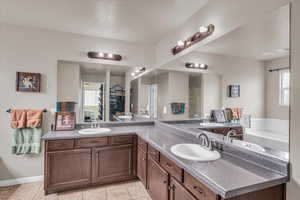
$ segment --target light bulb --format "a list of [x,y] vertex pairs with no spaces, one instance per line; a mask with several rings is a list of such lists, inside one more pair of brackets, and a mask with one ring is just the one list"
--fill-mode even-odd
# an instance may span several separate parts
[[201,68],[206,68],[206,65],[205,64],[201,64],[200,67]]
[[98,55],[100,57],[104,57],[104,53],[103,52],[99,52]]
[[135,76],[135,73],[133,72],[130,74],[133,76]]
[[113,58],[113,54],[111,53],[109,53],[108,56],[109,58]]
[[205,33],[208,32],[208,27],[204,26],[200,26],[199,29],[200,34],[201,33]]
[[177,45],[181,47],[184,46],[184,42],[181,40],[180,39],[177,43]]
[[140,70],[138,69],[134,72],[138,73]]
[[197,68],[201,66],[197,63],[195,63],[194,66],[195,67]]

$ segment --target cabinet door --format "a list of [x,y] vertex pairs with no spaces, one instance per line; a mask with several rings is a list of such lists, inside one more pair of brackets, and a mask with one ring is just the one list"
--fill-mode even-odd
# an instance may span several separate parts
[[147,187],[147,154],[139,148],[138,147],[137,161],[138,159],[137,164],[137,175],[145,187]]
[[148,192],[152,198],[154,200],[168,200],[168,179],[169,177],[167,172],[162,168],[154,161],[150,158],[148,156],[148,174],[147,178],[148,182]]
[[190,192],[181,185],[178,181],[173,178],[171,178],[170,185],[170,200],[197,200]]
[[93,183],[107,183],[119,181],[126,180],[133,177],[133,154],[134,156],[133,149],[133,145],[124,145],[120,146],[113,146],[93,149]]
[[77,149],[75,150],[69,150],[48,152],[46,153],[45,168],[45,188],[47,193],[52,192],[59,191],[80,186],[84,186],[89,184],[91,180],[91,161],[92,163],[91,154],[91,149]]

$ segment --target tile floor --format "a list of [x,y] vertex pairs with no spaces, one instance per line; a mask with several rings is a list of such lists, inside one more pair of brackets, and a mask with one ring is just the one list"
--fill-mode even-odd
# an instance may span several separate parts
[[134,182],[129,182],[117,184],[103,186],[93,187],[86,189],[76,190],[54,194],[44,196],[43,183],[41,182],[29,183],[15,186],[7,187],[0,187],[0,200],[151,200],[144,187],[140,181],[136,181]]

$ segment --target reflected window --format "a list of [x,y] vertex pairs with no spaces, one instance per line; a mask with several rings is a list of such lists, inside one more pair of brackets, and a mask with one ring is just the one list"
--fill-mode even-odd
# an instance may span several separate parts
[[83,117],[85,122],[91,122],[101,120],[105,119],[104,118],[104,112],[103,114],[104,106],[104,83],[103,83],[84,82],[83,87]]
[[280,90],[279,92],[280,96],[280,100],[279,98],[280,105],[283,105],[288,106],[289,105],[289,101],[290,85],[290,74],[289,70],[283,70],[281,71],[280,72]]

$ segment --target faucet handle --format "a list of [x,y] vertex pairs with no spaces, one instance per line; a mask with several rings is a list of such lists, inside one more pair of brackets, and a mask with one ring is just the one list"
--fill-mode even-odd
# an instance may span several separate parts
[[212,140],[210,141],[210,145],[209,149],[212,151],[216,150],[214,149],[221,151],[223,151],[223,144],[219,142],[216,140]]

